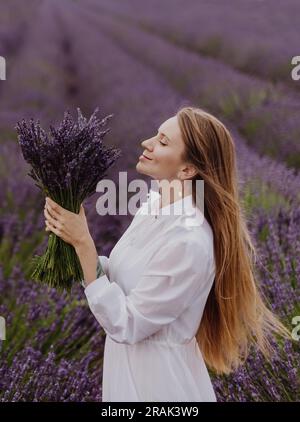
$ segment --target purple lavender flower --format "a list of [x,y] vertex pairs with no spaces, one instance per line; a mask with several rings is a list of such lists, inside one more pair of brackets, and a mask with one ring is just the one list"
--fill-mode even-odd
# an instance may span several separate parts
[[[96,116],[98,109],[97,107],[88,121],[77,108],[78,116],[77,121],[73,120],[69,111],[65,112],[63,120],[57,128],[50,125],[50,133],[46,133],[41,127],[39,121],[35,122],[31,118],[28,124],[24,119],[16,125],[19,143],[25,160],[30,164],[31,168],[28,174],[36,181],[36,185],[48,196],[64,208],[75,213],[79,213],[81,203],[95,192],[97,183],[106,176],[107,171],[120,155],[121,151],[112,147],[108,147],[103,144],[103,138],[111,129],[103,129],[107,122],[113,115],[108,115],[100,121]],[[54,234],[50,232],[48,247],[44,255],[34,257],[31,264],[35,267],[32,275],[33,279],[44,282],[54,287],[70,290],[74,282],[82,280],[83,276],[81,265],[73,247],[65,242]]]

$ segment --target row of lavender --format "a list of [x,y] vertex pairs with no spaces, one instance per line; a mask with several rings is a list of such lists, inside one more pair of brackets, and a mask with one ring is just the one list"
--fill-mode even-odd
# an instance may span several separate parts
[[284,161],[290,166],[300,168],[300,122],[299,118],[300,104],[299,82],[293,80],[291,76],[291,59],[299,54],[297,42],[299,35],[298,25],[291,25],[296,12],[300,13],[299,2],[290,1],[289,7],[272,6],[272,15],[273,27],[268,22],[271,5],[269,1],[257,3],[254,9],[253,2],[236,2],[230,9],[223,1],[207,2],[191,1],[188,8],[184,7],[181,0],[175,2],[168,0],[157,8],[159,1],[150,1],[145,9],[138,1],[100,0],[102,1],[88,0],[92,10],[85,9],[87,13],[93,13],[100,28],[107,31],[122,43],[130,52],[167,75],[172,82],[192,94],[195,100],[219,113],[232,121],[251,145],[258,151]]
[[103,0],[99,1],[89,0],[89,4],[101,4],[118,14],[129,18],[156,33],[162,34],[170,39],[179,43],[187,48],[196,50],[203,55],[218,58],[240,71],[256,75],[261,79],[290,83],[285,77],[290,70],[290,60],[298,51],[299,28],[298,21],[300,6],[298,0],[279,0],[275,3],[271,0],[231,0],[226,3],[222,0],[190,0],[187,5],[186,0],[153,0],[143,3],[137,0]]
[[[43,249],[45,242],[42,199],[24,176],[26,170],[10,137],[1,144],[1,180],[3,188],[0,193],[3,206],[0,218],[1,247],[0,314],[7,317],[8,335],[0,364],[0,400],[76,401],[101,399],[100,383],[103,346],[103,333],[89,312],[81,290],[76,288],[72,298],[60,296],[53,290],[47,290],[31,282],[26,271],[28,261],[36,248]],[[44,121],[51,118],[61,118],[60,112],[67,105],[81,105],[86,112],[101,104],[103,114],[116,113],[110,138],[113,144],[118,144],[125,153],[111,176],[116,181],[118,171],[128,171],[128,180],[137,176],[134,170],[140,150],[139,140],[153,133],[161,122],[172,114],[178,106],[190,100],[196,101],[187,85],[180,87],[173,82],[174,75],[146,61],[139,50],[134,54],[109,33],[103,34],[102,18],[97,14],[94,26],[87,9],[65,1],[53,2],[41,6],[39,17],[18,59],[27,60],[28,68],[14,89],[26,97],[35,89],[39,99],[41,94],[40,84],[44,81],[43,101],[32,101],[30,112],[37,116],[43,115]],[[236,135],[242,197],[248,212],[250,227],[260,252],[261,260],[259,265],[262,283],[273,308],[291,329],[291,318],[299,312],[299,266],[297,262],[300,241],[299,226],[299,177],[293,172],[265,157],[260,158]],[[213,377],[219,400],[299,400],[300,395],[298,366],[299,358],[299,346],[278,343],[278,355],[268,365],[258,354],[252,353],[246,367],[229,377]],[[100,253],[108,255],[115,242],[129,222],[130,218],[98,218],[93,199],[88,205],[88,217],[92,234]],[[10,97],[10,109],[17,114],[24,111],[28,100],[16,95]],[[62,60],[64,71],[52,72],[62,68],[55,63],[57,58]],[[12,88],[8,83],[5,94],[7,101]],[[47,94],[55,100],[56,110],[52,101],[47,102]],[[74,25],[81,36],[74,36]],[[190,75],[195,78],[192,62]]]

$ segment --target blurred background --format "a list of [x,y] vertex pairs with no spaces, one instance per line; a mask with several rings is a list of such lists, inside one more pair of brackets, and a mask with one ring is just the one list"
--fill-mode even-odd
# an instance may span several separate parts
[[[88,116],[99,105],[101,117],[114,113],[109,123],[111,130],[105,137],[106,144],[122,148],[122,156],[110,170],[108,176],[117,183],[120,171],[128,172],[128,180],[143,176],[137,173],[135,167],[142,150],[141,141],[155,134],[158,126],[184,105],[198,106],[214,114],[226,124],[232,133],[236,144],[240,192],[250,231],[259,254],[257,274],[270,307],[292,332],[294,316],[300,315],[300,118],[300,82],[292,79],[292,57],[299,55],[299,27],[300,5],[299,0],[150,0],[143,2],[136,0],[0,0],[0,55],[6,59],[6,80],[0,81],[0,201],[0,314],[6,318],[7,338],[0,353],[0,401],[101,401],[102,356],[105,334],[89,310],[81,287],[76,286],[70,297],[34,283],[28,273],[28,264],[33,254],[44,252],[47,242],[43,213],[44,199],[30,177],[18,145],[15,125],[18,120],[32,117],[40,120],[44,128],[61,120],[66,109],[75,114],[77,106]],[[229,376],[211,374],[218,401],[300,401],[299,344],[276,339],[276,354],[269,363],[253,349],[245,365]],[[99,216],[94,208],[99,195],[95,193],[85,204],[89,226],[99,254],[107,256],[130,223],[132,216]]]

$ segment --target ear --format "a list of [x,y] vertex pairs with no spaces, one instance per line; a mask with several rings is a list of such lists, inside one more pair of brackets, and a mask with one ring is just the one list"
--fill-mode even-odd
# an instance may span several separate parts
[[180,171],[180,178],[183,180],[190,179],[197,175],[198,173],[197,169],[194,165],[190,164],[186,164]]

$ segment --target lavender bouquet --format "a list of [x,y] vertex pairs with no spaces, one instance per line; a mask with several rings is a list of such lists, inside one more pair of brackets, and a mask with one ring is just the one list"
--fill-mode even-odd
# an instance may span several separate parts
[[[39,120],[35,123],[31,117],[28,124],[24,119],[15,126],[18,133],[18,139],[25,161],[32,166],[28,175],[36,181],[35,185],[46,195],[66,209],[78,214],[83,200],[95,193],[97,183],[106,176],[106,172],[121,154],[119,149],[103,146],[103,138],[110,129],[103,128],[113,114],[107,116],[100,121],[97,117],[98,108],[96,108],[88,121],[77,108],[78,118],[74,121],[69,111],[65,111],[63,120],[56,129],[50,124],[50,132],[46,133],[41,127]],[[50,231],[46,252],[41,256],[33,256],[30,269],[32,279],[45,283],[52,287],[70,292],[74,282],[80,282],[84,277],[80,262],[73,246],[65,242],[60,238]]]

